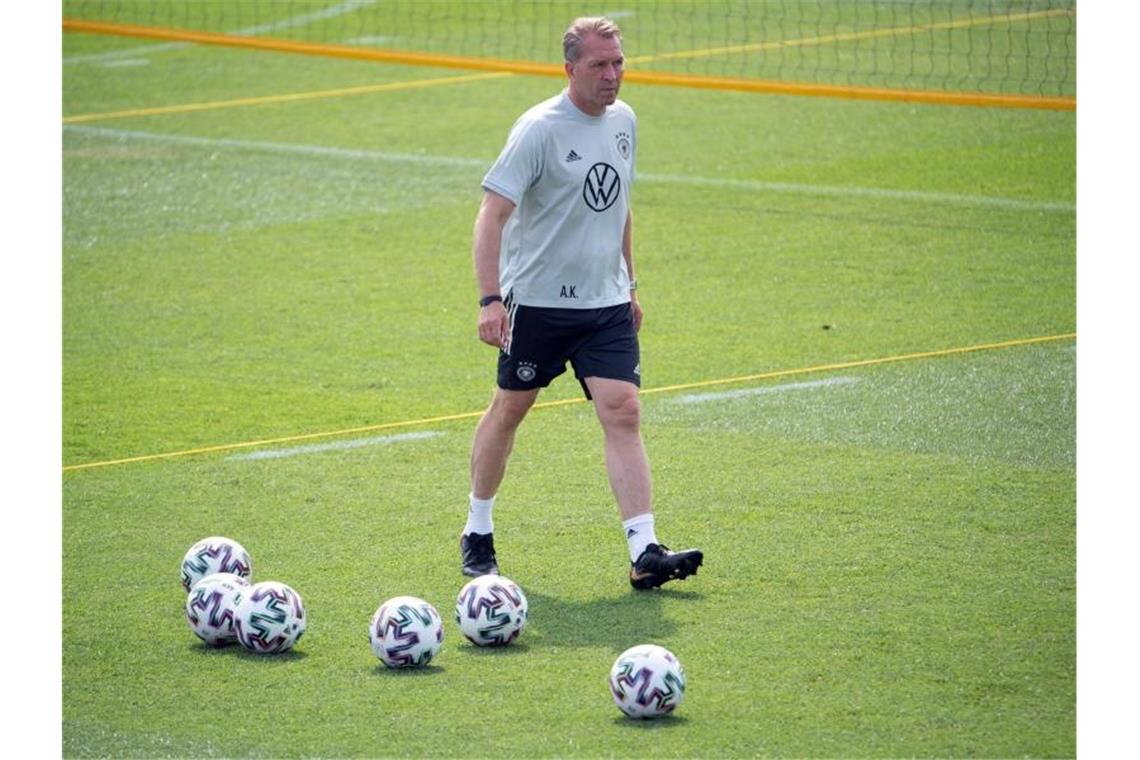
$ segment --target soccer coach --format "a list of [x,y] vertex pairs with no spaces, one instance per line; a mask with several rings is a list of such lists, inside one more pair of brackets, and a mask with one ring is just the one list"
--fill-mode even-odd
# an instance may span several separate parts
[[570,364],[603,428],[606,467],[629,549],[631,586],[641,590],[695,574],[704,557],[699,550],[673,552],[657,541],[651,502],[651,474],[640,430],[640,354],[637,334],[642,320],[634,276],[630,198],[637,141],[637,121],[633,110],[618,98],[624,62],[619,28],[607,18],[575,19],[563,37],[567,89],[525,112],[514,124],[501,154],[482,182],[484,195],[474,228],[474,265],[479,294],[478,338],[499,349],[496,393],[476,429],[472,449],[468,520],[460,539],[463,573],[470,576],[499,572],[493,542],[492,510],[518,428],[540,392]]

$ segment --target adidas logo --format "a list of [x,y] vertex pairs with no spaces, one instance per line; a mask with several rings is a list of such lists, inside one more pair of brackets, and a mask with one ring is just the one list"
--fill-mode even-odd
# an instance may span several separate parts
[[581,160],[582,157],[578,154],[572,149],[563,161],[567,162],[571,162]]

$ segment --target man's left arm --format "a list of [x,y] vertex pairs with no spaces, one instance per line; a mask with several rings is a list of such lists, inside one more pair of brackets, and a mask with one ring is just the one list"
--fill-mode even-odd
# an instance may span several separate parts
[[632,244],[632,210],[628,210],[623,230],[622,253],[630,280],[630,302],[635,326],[635,330],[639,330],[642,322],[643,313],[637,297],[635,272],[633,263]]

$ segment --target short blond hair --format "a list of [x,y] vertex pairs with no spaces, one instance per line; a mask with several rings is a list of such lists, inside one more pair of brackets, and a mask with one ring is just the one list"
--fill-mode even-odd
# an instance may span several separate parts
[[616,37],[621,42],[621,30],[613,21],[605,17],[579,17],[572,22],[563,37],[564,60],[573,64],[581,56],[581,44],[584,37],[591,33],[607,39]]

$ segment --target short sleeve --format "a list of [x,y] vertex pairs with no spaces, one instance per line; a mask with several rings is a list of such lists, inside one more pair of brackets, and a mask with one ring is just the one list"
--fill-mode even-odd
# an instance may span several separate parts
[[537,180],[541,173],[543,152],[543,130],[533,121],[521,118],[514,126],[500,155],[482,181],[483,188],[494,192],[508,199],[517,206],[528,188]]

